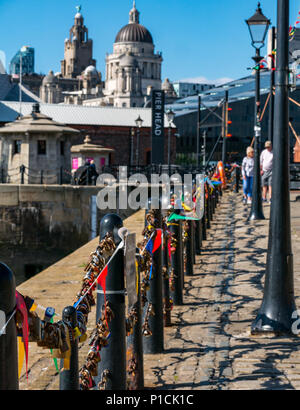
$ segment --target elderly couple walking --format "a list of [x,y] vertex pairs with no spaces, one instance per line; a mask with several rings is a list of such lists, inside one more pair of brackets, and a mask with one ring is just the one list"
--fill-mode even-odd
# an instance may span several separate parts
[[[260,167],[262,179],[262,185],[263,189],[262,194],[262,198],[263,202],[267,202],[267,194],[269,191],[269,203],[271,202],[272,192],[272,171],[273,157],[272,144],[270,141],[266,141],[265,148],[262,152],[260,158]],[[243,160],[242,165],[243,187],[244,194],[243,201],[246,204],[251,204],[252,200],[252,194],[254,171],[254,150],[252,147],[248,147],[246,151],[247,156]]]

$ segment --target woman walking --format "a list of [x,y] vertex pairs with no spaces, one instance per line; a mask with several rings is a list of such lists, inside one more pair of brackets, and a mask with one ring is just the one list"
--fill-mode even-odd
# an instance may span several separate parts
[[243,190],[244,194],[243,201],[244,204],[251,204],[252,202],[252,189],[253,185],[254,167],[254,150],[252,147],[248,147],[246,151],[247,156],[243,158],[242,166],[243,186]]

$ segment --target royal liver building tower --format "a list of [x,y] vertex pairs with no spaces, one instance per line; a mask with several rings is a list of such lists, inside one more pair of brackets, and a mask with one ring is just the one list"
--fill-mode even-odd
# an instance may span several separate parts
[[140,24],[139,18],[140,12],[136,9],[135,0],[132,9],[129,14],[129,24],[125,25],[117,34],[113,48],[113,53],[106,56],[106,78],[104,94],[106,103],[111,104],[117,107],[142,107],[147,99],[151,89],[161,89],[161,71],[162,57],[161,53],[155,53],[152,35],[145,27]]

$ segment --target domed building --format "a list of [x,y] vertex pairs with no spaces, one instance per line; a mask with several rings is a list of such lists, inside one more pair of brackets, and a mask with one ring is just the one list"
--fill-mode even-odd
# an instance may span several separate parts
[[40,97],[43,102],[54,104],[59,103],[61,100],[61,90],[59,86],[58,79],[54,74],[52,70],[50,70],[48,74],[44,78],[42,82],[42,84],[40,88]]
[[148,87],[155,89],[161,89],[161,65],[163,60],[161,53],[155,53],[155,48],[152,36],[148,29],[140,24],[140,12],[136,9],[135,0],[133,6],[129,14],[129,23],[122,28],[117,34],[113,48],[113,53],[106,56],[106,78],[104,94],[106,102],[117,107],[140,107],[144,105]]

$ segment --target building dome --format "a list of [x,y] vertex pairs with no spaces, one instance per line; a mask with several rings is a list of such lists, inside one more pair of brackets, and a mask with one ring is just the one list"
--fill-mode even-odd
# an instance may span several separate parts
[[151,33],[143,26],[137,23],[129,23],[120,30],[116,37],[115,42],[115,43],[124,42],[140,42],[153,44],[153,39]]
[[129,14],[129,23],[120,30],[115,39],[115,43],[124,42],[140,42],[153,44],[153,39],[151,33],[143,26],[139,22],[139,16],[140,14],[135,5],[135,0],[133,6]]
[[50,70],[48,74],[48,75],[45,76],[42,83],[43,85],[48,84],[54,84],[58,82],[58,81],[54,74],[52,70]]
[[87,67],[84,71],[84,75],[87,75],[98,76],[98,73],[95,67],[96,66],[91,65]]

